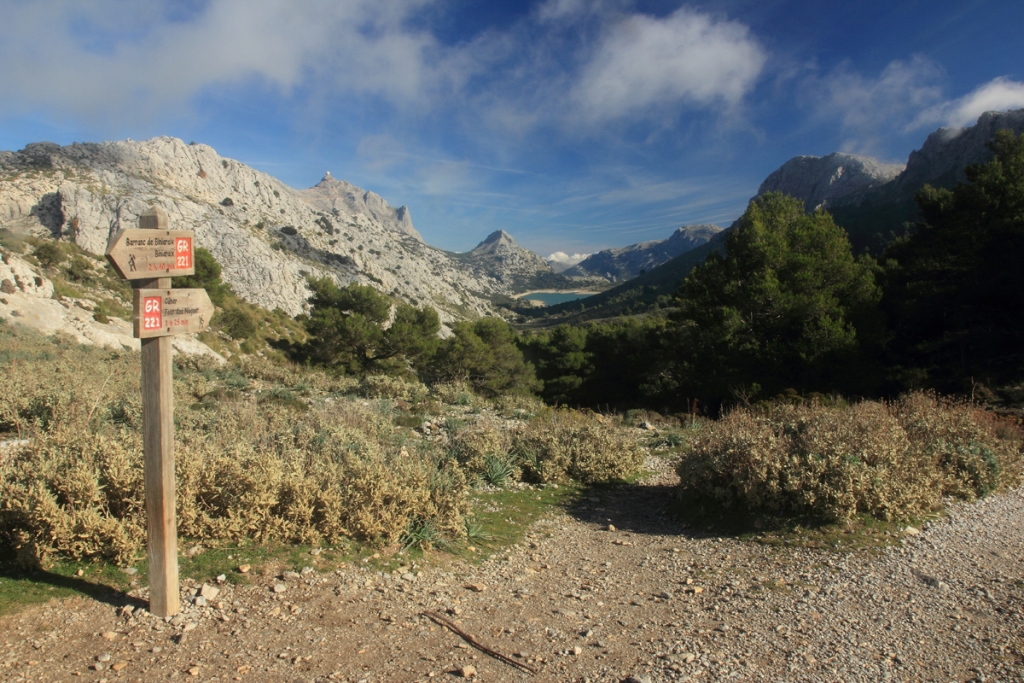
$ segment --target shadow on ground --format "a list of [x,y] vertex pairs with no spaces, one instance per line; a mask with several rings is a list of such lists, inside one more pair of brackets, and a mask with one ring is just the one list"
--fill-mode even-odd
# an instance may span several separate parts
[[132,597],[122,590],[103,581],[103,576],[87,578],[67,575],[44,569],[27,570],[13,562],[0,562],[0,593],[17,594],[18,603],[44,602],[55,597],[86,597],[116,607],[130,605],[136,608],[148,607],[148,601]]
[[677,498],[677,487],[673,485],[646,485],[637,483],[600,486],[593,486],[583,490],[578,498],[569,504],[566,509],[568,513],[580,521],[601,526],[613,525],[616,529],[644,535],[661,535],[678,534],[691,536],[704,534],[683,523],[676,512]]

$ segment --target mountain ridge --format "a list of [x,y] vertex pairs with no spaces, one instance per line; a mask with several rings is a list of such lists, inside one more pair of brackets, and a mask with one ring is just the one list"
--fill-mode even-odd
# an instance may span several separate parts
[[563,274],[569,277],[602,277],[612,282],[631,279],[681,254],[705,243],[721,230],[718,226],[698,224],[683,226],[677,229],[667,238],[638,243],[624,247],[603,250],[590,256],[574,266],[565,270]]
[[292,316],[307,309],[306,276],[328,276],[343,285],[352,282],[370,285],[412,304],[434,306],[444,322],[494,313],[491,300],[514,294],[513,284],[480,268],[467,272],[463,258],[423,243],[406,207],[393,208],[379,196],[326,174],[316,186],[302,190],[293,189],[274,177],[216,153],[212,147],[165,136],[149,140],[75,144],[31,143],[18,152],[0,151],[0,228],[69,239],[90,253],[103,254],[110,238],[121,228],[136,227],[138,215],[154,204],[166,210],[173,228],[195,230],[198,245],[209,249],[222,265],[224,279],[245,299],[270,310],[280,308]]

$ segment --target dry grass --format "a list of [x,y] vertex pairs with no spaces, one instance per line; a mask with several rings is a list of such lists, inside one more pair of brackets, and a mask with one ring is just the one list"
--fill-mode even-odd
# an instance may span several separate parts
[[938,509],[946,495],[970,500],[1017,481],[1021,472],[1021,433],[1017,428],[963,402],[915,392],[892,403],[864,402],[844,407],[778,404],[763,410],[739,409],[691,437],[688,451],[678,466],[683,497],[714,502],[724,507],[783,516],[804,516],[826,522],[844,521],[863,513],[882,519],[902,519]]

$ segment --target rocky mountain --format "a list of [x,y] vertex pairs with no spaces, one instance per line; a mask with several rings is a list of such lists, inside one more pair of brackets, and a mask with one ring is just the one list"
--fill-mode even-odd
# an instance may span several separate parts
[[819,207],[827,208],[840,199],[854,193],[882,185],[891,181],[901,173],[905,167],[897,164],[884,164],[870,157],[841,153],[833,153],[824,157],[808,156],[798,156],[788,161],[768,176],[758,189],[757,196],[770,192],[782,192],[803,201],[809,211]]
[[510,234],[501,229],[492,233],[472,250],[455,256],[460,261],[478,278],[489,276],[517,292],[539,288],[554,288],[571,285],[567,279],[555,273],[547,261],[537,254],[519,246]]
[[599,277],[614,282],[632,279],[688,251],[706,243],[722,229],[714,225],[691,225],[679,227],[669,238],[639,243],[621,248],[604,250],[590,256],[575,266],[564,271],[564,275],[571,277]]
[[[19,232],[44,233],[72,240],[92,254],[102,254],[111,236],[120,228],[137,226],[137,216],[155,203],[168,213],[172,228],[196,230],[197,244],[210,250],[223,267],[223,276],[243,298],[269,309],[280,308],[290,314],[302,312],[308,296],[305,275],[328,275],[342,284],[352,281],[370,285],[407,301],[436,307],[445,322],[492,312],[491,299],[515,293],[513,271],[533,272],[526,258],[496,244],[490,257],[475,260],[481,267],[465,268],[467,258],[426,245],[414,228],[407,208],[393,208],[377,195],[327,175],[314,187],[300,191],[237,161],[219,156],[213,148],[162,136],[151,140],[74,144],[33,143],[18,152],[0,152],[0,227]],[[494,274],[483,265],[489,261],[503,266]],[[551,272],[544,263],[535,269]]]
[[971,163],[982,163],[991,159],[992,153],[986,146],[998,130],[1007,129],[1017,134],[1024,132],[1024,109],[1005,112],[987,112],[981,115],[975,125],[956,129],[940,128],[929,135],[920,149],[912,151],[905,166],[885,164],[871,158],[836,153],[823,157],[795,157],[768,176],[758,191],[758,195],[770,191],[780,191],[804,200],[809,210],[823,205],[848,233],[855,252],[868,251],[879,253],[893,237],[903,233],[918,217],[914,194],[925,184],[949,188],[966,179],[964,168]]

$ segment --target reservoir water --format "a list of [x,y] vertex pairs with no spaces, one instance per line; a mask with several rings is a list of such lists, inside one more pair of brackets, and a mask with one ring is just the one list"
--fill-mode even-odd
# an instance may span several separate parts
[[566,292],[558,292],[556,293],[533,293],[525,295],[521,298],[528,300],[541,301],[547,306],[583,299],[591,296],[591,294]]

